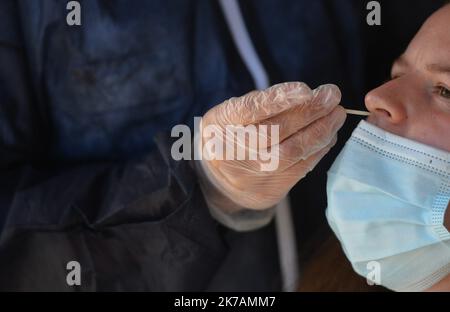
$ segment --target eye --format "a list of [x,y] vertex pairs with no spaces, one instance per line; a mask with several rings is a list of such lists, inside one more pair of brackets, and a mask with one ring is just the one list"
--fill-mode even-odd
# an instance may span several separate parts
[[444,97],[442,98],[449,99],[450,101],[450,90],[445,87],[441,86],[438,87],[438,92],[439,96]]

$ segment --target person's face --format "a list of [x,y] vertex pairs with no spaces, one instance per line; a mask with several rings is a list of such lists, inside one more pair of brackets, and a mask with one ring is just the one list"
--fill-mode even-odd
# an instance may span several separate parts
[[367,94],[365,101],[367,109],[372,113],[367,121],[387,131],[409,139],[417,141],[450,152],[450,17],[450,5],[447,5],[431,16],[410,44],[406,51],[392,66],[391,80]]
[[[387,131],[409,139],[417,141],[450,152],[450,11],[450,5],[446,5],[430,17],[410,44],[405,53],[394,63],[391,73],[392,80],[373,90],[367,94],[365,101],[366,107],[371,113],[367,121]],[[434,286],[429,291],[450,291],[450,274]],[[444,224],[450,232],[450,202],[444,218]]]

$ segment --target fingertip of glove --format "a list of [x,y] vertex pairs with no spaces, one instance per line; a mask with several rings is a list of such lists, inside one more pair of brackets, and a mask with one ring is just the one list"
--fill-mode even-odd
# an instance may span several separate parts
[[269,90],[274,90],[280,91],[291,97],[308,95],[312,93],[312,91],[308,85],[306,83],[302,82],[286,82],[284,83],[279,84],[272,86],[274,87],[269,88]]
[[320,86],[314,90],[313,91],[314,96],[317,100],[318,101],[326,106],[335,106],[339,104],[341,100],[342,96],[341,92],[338,86],[337,86],[333,84],[326,84]]

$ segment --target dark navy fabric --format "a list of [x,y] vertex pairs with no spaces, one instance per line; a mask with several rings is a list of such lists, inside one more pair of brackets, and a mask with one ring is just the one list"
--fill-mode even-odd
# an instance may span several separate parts
[[[209,214],[190,164],[186,161],[176,162],[170,158],[170,128],[181,123],[192,125],[194,116],[200,116],[210,108],[228,98],[241,95],[253,89],[252,79],[238,55],[217,2],[209,0],[163,0],[141,1],[113,0],[82,0],[82,26],[69,27],[66,23],[66,0],[1,0],[0,5],[0,240],[0,290],[280,290],[280,276],[273,225],[251,233],[235,233],[220,226]],[[297,80],[305,81],[313,87],[323,83],[336,83],[341,87],[346,103],[361,103],[364,86],[361,23],[361,15],[350,0],[291,1],[249,0],[240,2],[248,28],[273,83]],[[66,284],[66,263],[74,259],[82,265],[82,286],[70,287]]]
[[[232,96],[242,95],[252,89],[252,79],[237,56],[216,1],[203,0],[139,1],[82,1],[82,27],[69,27],[66,23],[65,1],[46,0],[42,1],[19,1],[20,29],[23,35],[20,39],[26,50],[27,67],[31,72],[30,80],[39,95],[32,101],[45,113],[51,132],[51,156],[64,160],[121,159],[144,154],[154,147],[152,139],[156,132],[170,129],[175,124],[192,122],[192,116],[201,115],[209,108]],[[328,82],[340,83],[346,94],[352,94],[361,87],[346,77],[347,68],[361,68],[352,54],[360,55],[356,29],[357,22],[348,1],[341,1],[331,9],[326,1],[246,1],[243,6],[250,6],[250,14],[258,21],[248,23],[252,33],[263,38],[268,52],[261,56],[274,64],[273,82],[301,80],[307,81],[313,86]]]

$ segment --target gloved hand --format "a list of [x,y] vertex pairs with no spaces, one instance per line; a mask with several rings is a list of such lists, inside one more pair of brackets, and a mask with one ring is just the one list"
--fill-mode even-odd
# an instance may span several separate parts
[[[292,187],[317,165],[322,158],[336,143],[338,130],[342,127],[346,118],[345,110],[340,106],[341,94],[337,86],[331,85],[324,85],[313,91],[306,84],[297,82],[279,84],[263,91],[255,91],[238,98],[232,98],[213,108],[204,115],[201,126],[202,130],[212,127],[223,134],[220,139],[225,149],[231,146],[240,146],[246,150],[245,160],[225,160],[210,160],[216,151],[205,148],[205,144],[212,138],[204,131],[196,147],[204,150],[203,158],[197,166],[202,173],[201,186],[209,204],[231,213],[240,209],[262,210],[273,207],[289,192]],[[256,148],[249,146],[251,139],[240,140],[235,136],[226,136],[226,126],[240,126],[255,125],[257,130],[259,125],[269,125],[267,133],[258,131],[258,138],[267,139],[271,149],[278,148],[279,154],[279,163],[275,171],[261,171],[264,161],[249,159],[249,152],[260,154],[261,145]],[[274,145],[271,139],[270,125],[279,125],[279,144]]]

